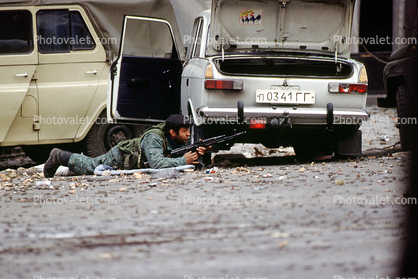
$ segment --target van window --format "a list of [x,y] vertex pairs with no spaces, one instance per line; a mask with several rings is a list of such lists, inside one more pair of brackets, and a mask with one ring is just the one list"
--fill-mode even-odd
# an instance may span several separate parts
[[95,48],[95,44],[91,34],[88,29],[80,13],[76,11],[71,11],[70,13],[71,25],[71,36],[74,40],[71,44],[71,49],[74,50],[86,50],[93,49]]
[[32,16],[30,12],[26,10],[13,10],[9,11],[0,11],[0,54],[12,54],[29,53],[33,51],[33,39]]
[[39,51],[42,53],[49,53],[70,52],[69,36],[70,32],[69,27],[69,10],[46,10],[44,11],[38,11],[37,16],[38,39]]
[[72,50],[85,50],[94,49],[95,45],[90,32],[89,31],[79,12],[75,11],[61,10],[44,10],[37,13],[38,39],[39,51],[42,53],[64,53],[69,52]]

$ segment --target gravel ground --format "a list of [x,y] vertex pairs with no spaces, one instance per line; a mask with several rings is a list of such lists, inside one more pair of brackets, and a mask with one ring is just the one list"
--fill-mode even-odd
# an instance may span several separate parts
[[179,178],[156,180],[147,175],[113,177],[106,181],[98,181],[93,177],[56,178],[52,180],[53,189],[38,189],[31,180],[37,181],[38,174],[10,172],[2,179],[13,178],[1,188],[1,229],[2,233],[0,270],[10,278],[29,278],[58,276],[93,276],[123,278],[137,278],[136,274],[142,274],[141,278],[183,278],[187,275],[198,277],[219,276],[269,278],[290,278],[294,275],[304,278],[332,278],[336,275],[361,277],[372,274],[383,276],[392,275],[396,269],[396,261],[401,248],[403,204],[391,204],[407,195],[403,184],[408,175],[405,169],[408,159],[404,153],[396,153],[394,157],[366,158],[357,161],[331,162],[301,165],[288,165],[223,168],[212,174],[206,174],[199,171],[182,174]]
[[[54,178],[41,185],[35,183],[44,181],[42,173],[32,169],[7,170],[0,173],[0,278],[195,278],[334,278],[395,278],[399,255],[402,251],[405,203],[411,203],[407,190],[409,156],[394,145],[398,142],[394,110],[371,108],[372,116],[391,119],[384,123],[365,123],[362,129],[366,156],[355,160],[329,160],[313,162],[309,164],[296,164],[292,149],[278,149],[273,152],[258,145],[238,145],[227,155],[220,155],[224,161],[211,173],[197,171],[181,173],[179,177],[158,179],[146,174],[125,175],[108,177],[83,176]],[[256,157],[254,146],[266,155],[271,156]],[[246,159],[231,153],[245,154]]]

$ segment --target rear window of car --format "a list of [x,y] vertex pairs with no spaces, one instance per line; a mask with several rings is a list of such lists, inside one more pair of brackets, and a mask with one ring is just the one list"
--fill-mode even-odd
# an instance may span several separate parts
[[30,11],[24,10],[12,10],[8,11],[0,11],[0,54],[16,54],[29,53],[33,51],[34,47],[33,40],[33,36],[32,15]]

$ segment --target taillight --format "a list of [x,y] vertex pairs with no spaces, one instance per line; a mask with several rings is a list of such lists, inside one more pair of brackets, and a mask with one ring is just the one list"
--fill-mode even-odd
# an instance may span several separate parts
[[243,81],[239,80],[218,80],[210,79],[205,81],[205,89],[216,90],[242,90],[243,88]]
[[249,127],[251,129],[265,129],[266,127],[266,121],[261,119],[251,119]]
[[368,89],[368,85],[366,84],[355,84],[335,83],[329,83],[328,87],[328,91],[331,93],[362,93],[360,94],[366,93]]

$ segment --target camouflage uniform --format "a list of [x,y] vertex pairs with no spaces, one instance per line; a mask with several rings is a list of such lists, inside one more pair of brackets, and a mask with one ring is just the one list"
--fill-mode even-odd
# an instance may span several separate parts
[[[186,160],[184,157],[172,158],[167,157],[171,152],[173,148],[172,144],[169,143],[167,137],[162,138],[154,132],[151,132],[143,136],[141,143],[140,141],[141,153],[141,160],[148,162],[150,168],[157,168],[155,169],[173,167],[184,165],[186,165]],[[181,146],[175,146],[176,148]]]
[[70,158],[68,162],[68,166],[71,171],[76,174],[93,174],[95,169],[98,165],[103,164],[110,166],[116,169],[121,167],[123,163],[124,158],[123,153],[119,150],[118,146],[114,146],[114,147],[110,149],[107,153],[94,158],[93,158],[80,154],[73,153]]
[[163,130],[165,123],[161,123],[146,130],[141,137],[121,142],[116,146],[109,150],[106,154],[93,158],[80,154],[72,154],[68,162],[69,169],[76,174],[93,174],[96,167],[101,164],[108,165],[116,169],[119,168],[123,168],[125,157],[140,149],[140,157],[142,162],[148,162],[150,168],[163,168],[174,167],[182,165],[186,165],[186,161],[184,157],[174,158],[167,158],[173,148],[176,148],[185,145],[175,146],[174,142],[169,140],[164,134]]

